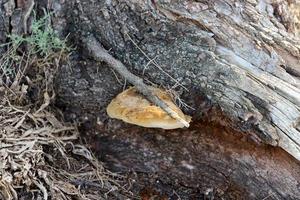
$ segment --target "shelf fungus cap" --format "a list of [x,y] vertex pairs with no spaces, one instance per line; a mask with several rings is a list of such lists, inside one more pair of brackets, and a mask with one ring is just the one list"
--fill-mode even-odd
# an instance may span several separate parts
[[[128,89],[117,95],[117,97],[113,99],[107,108],[107,112],[109,117],[119,119],[125,122],[145,127],[153,128],[172,129],[182,128],[186,125],[168,115],[166,112],[159,107],[149,102],[145,97],[138,93],[134,86]],[[162,90],[157,88],[153,88],[154,93],[163,101],[174,111],[178,114],[179,117],[183,119],[189,124],[192,118],[181,111],[179,107],[174,104],[170,96],[166,92]]]

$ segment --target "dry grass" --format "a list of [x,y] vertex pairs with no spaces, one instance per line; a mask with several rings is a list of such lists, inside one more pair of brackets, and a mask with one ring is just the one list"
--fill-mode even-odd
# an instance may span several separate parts
[[76,144],[79,134],[75,125],[64,122],[62,115],[53,105],[55,98],[55,92],[53,88],[54,75],[61,64],[67,62],[69,48],[66,47],[65,42],[56,37],[52,29],[46,21],[50,16],[46,14],[46,17],[36,21],[33,25],[31,36],[25,37],[13,35],[10,43],[3,45],[7,52],[0,59],[0,73],[1,77],[0,88],[0,159],[0,199],[18,199],[21,190],[31,194],[32,199],[108,199],[123,199],[131,194],[121,185],[123,178],[104,169],[101,163],[95,159],[91,152],[84,145]]

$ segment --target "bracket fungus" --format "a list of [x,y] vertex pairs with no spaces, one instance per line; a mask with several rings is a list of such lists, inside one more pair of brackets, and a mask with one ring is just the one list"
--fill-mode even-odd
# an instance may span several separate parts
[[[113,99],[107,108],[107,112],[109,117],[119,119],[125,122],[145,127],[153,128],[172,129],[183,128],[185,125],[178,120],[173,118],[167,114],[164,110],[148,101],[145,97],[138,93],[137,89],[134,86],[128,89],[117,95],[117,97]],[[192,118],[181,111],[179,107],[174,104],[171,97],[164,91],[160,89],[152,87],[153,93],[163,101],[174,111],[177,113],[180,118],[184,120],[189,124]]]

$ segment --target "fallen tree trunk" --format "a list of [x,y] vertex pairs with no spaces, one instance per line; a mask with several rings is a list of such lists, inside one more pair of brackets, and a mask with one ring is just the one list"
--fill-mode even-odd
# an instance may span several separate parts
[[[48,5],[54,10],[55,16],[53,23],[59,31],[71,32],[70,39],[79,48],[72,60],[72,67],[64,66],[57,79],[58,105],[65,110],[66,116],[71,120],[83,122],[83,132],[99,132],[100,136],[92,145],[96,151],[103,154],[101,158],[117,171],[128,172],[132,169],[148,176],[147,183],[171,197],[173,190],[186,198],[213,195],[218,198],[239,199],[297,199],[300,195],[299,185],[300,135],[300,67],[299,60],[300,41],[297,35],[297,22],[292,17],[297,15],[297,6],[289,1],[235,1],[229,0],[201,1],[127,1],[108,1],[76,0],[64,2],[54,1]],[[83,43],[82,33],[92,34],[112,56],[119,60],[133,73],[148,82],[167,88],[172,88],[180,94],[181,99],[194,109],[185,108],[185,112],[193,116],[192,128],[179,131],[150,130],[124,124],[115,120],[108,119],[105,110],[111,99],[126,86],[126,80],[112,72],[106,64],[95,62]],[[155,181],[148,178],[154,174],[159,175]]]

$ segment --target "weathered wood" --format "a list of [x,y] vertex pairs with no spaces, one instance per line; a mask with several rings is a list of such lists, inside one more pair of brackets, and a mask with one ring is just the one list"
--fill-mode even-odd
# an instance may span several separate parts
[[[144,52],[162,66],[172,76],[187,88],[196,88],[212,98],[213,102],[221,107],[224,113],[236,123],[243,124],[252,124],[251,131],[255,130],[257,135],[262,142],[281,147],[299,160],[300,156],[300,136],[299,132],[300,110],[300,81],[297,75],[300,71],[299,60],[299,39],[288,32],[274,14],[274,4],[251,1],[240,2],[226,1],[185,1],[156,2],[140,1],[102,1],[94,2],[84,1],[70,2],[69,6],[79,7],[77,15],[70,13],[69,20],[79,19],[76,29],[92,32],[102,43],[106,47],[132,70],[141,73],[149,61],[145,56]],[[148,80],[167,87],[172,87],[172,80],[150,63],[145,75]],[[142,53],[133,43],[128,36],[129,34],[143,51]],[[191,100],[187,97],[186,102]]]
[[[110,135],[99,138],[99,149],[109,157],[104,159],[118,171],[128,171],[132,169],[158,175],[164,178],[173,177],[170,188],[181,191],[182,195],[191,194],[182,192],[192,187],[195,192],[199,186],[200,193],[204,195],[206,188],[223,188],[217,184],[226,185],[230,179],[235,186],[233,191],[239,192],[240,199],[298,199],[299,193],[300,127],[300,62],[300,42],[298,36],[293,35],[293,23],[289,9],[291,1],[240,0],[188,1],[170,0],[166,1],[122,0],[100,1],[102,0],[76,0],[63,3],[54,0],[53,6],[59,4],[54,21],[55,28],[68,27],[65,32],[71,32],[70,39],[79,48],[72,61],[72,69],[64,65],[57,79],[58,105],[65,109],[68,119],[82,122],[86,128],[82,131],[87,132],[98,126],[97,134],[105,135],[105,130]],[[194,116],[194,128],[189,130],[169,132],[151,130],[128,126],[115,120],[109,120],[104,110],[112,98],[121,91],[126,83],[121,77],[116,77],[123,83],[119,84],[113,72],[104,64],[96,64],[86,50],[79,37],[82,31],[94,35],[108,52],[119,60],[133,73],[144,78],[144,80],[169,88],[176,86],[176,82],[155,66],[153,61],[190,91],[186,91],[179,87],[174,87],[184,101],[196,109],[184,111]],[[225,117],[219,117],[217,113],[210,111],[218,107]],[[176,180],[180,183],[184,183],[183,190],[173,185]],[[222,127],[214,131],[219,135],[209,136],[217,125]],[[258,143],[254,144],[248,141],[248,136]],[[67,24],[61,25],[58,19],[63,19]],[[197,170],[182,170],[194,166]],[[174,161],[168,162],[168,154]],[[207,133],[200,132],[209,127]],[[232,194],[229,189],[224,191],[228,194]],[[151,140],[154,137],[165,139]],[[201,179],[195,177],[210,177]],[[288,154],[279,149],[284,149]]]
[[[190,129],[182,130],[168,131],[153,129],[140,129],[130,126],[119,128],[114,126],[112,121],[107,129],[100,128],[101,135],[86,137],[99,159],[103,160],[109,168],[119,172],[126,172],[130,169],[138,174],[132,177],[135,181],[133,187],[137,191],[147,186],[170,198],[178,199],[178,196],[183,199],[231,199],[235,200],[265,199],[273,200],[286,199],[298,199],[300,194],[298,186],[300,175],[299,164],[295,163],[293,158],[285,153],[282,149],[271,147],[267,145],[258,145],[248,140],[239,133],[217,124],[202,121],[198,124],[193,124]],[[144,182],[144,186],[139,185]]]
[[[299,130],[297,128],[300,115],[299,108],[300,99],[299,78],[290,74],[283,69],[283,66],[292,66],[295,71],[300,70],[299,62],[295,63],[286,56],[286,54],[297,59],[299,56],[299,39],[285,32],[283,27],[278,25],[277,21],[273,14],[267,11],[270,5],[265,5],[262,9],[259,4],[254,4],[250,2],[240,3],[235,4],[230,1],[215,1],[209,12],[199,10],[199,3],[194,2],[185,7],[179,4],[175,5],[163,5],[158,9],[171,19],[175,19],[182,18],[189,22],[197,23],[208,30],[213,33],[217,41],[216,51],[214,53],[219,57],[216,58],[217,66],[225,65],[224,72],[230,71],[232,77],[228,76],[223,81],[227,86],[226,97],[220,101],[221,107],[226,107],[226,112],[247,122],[250,117],[254,117],[259,130],[263,132],[270,140],[268,143],[280,146],[299,160],[300,156],[299,146],[300,140]],[[237,103],[243,106],[244,111],[237,115],[237,109],[227,105],[236,105]],[[252,95],[259,99],[263,99],[264,105],[256,105],[261,103],[247,97],[248,94]],[[261,114],[260,106],[269,114]],[[238,92],[243,96],[236,97]],[[281,55],[282,50],[285,54]]]

